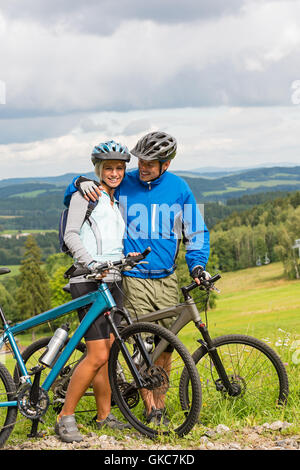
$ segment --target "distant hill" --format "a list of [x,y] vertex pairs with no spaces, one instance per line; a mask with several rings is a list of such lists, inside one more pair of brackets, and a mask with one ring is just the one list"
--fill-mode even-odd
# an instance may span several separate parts
[[[205,204],[205,216],[206,222],[210,228],[234,211],[240,211],[251,207],[257,203],[261,203],[300,189],[300,166],[293,167],[276,167],[260,168],[238,171],[221,176],[207,177],[197,176],[196,172],[174,172],[181,176],[190,186],[198,203]],[[0,231],[11,229],[18,230],[41,229],[39,230],[57,229],[60,213],[63,207],[63,197],[65,189],[76,175],[74,172],[58,176],[35,178],[13,178],[0,181]],[[93,172],[84,174],[91,178],[95,177]]]
[[[192,171],[174,171],[174,173],[182,177],[190,186],[196,198],[199,203],[207,201],[220,201],[224,202],[230,198],[240,197],[246,194],[251,194],[259,192],[280,191],[292,191],[300,189],[300,166],[289,167],[275,166],[276,167],[259,168],[244,170],[239,169],[230,174],[225,170],[219,173],[211,173],[205,177],[199,174],[198,170]],[[49,184],[53,187],[44,187],[44,192],[55,189],[53,185],[62,189],[68,185],[76,175],[75,172],[58,176],[34,178],[17,178],[5,179],[0,181],[0,189],[5,187],[14,186],[16,195],[26,189],[24,185],[29,184],[32,192],[37,189],[42,190],[41,185]],[[95,178],[94,172],[85,173],[86,177]],[[4,195],[3,191],[0,195]]]
[[[9,186],[13,185],[26,184],[52,184],[57,186],[66,187],[78,173],[69,173],[62,175],[58,176],[40,177],[12,178],[0,180],[0,188]],[[94,171],[89,173],[85,173],[86,177],[95,178]]]
[[205,178],[201,177],[197,178],[183,177],[187,182],[191,188],[198,202],[213,201],[218,201],[225,202],[229,199],[246,195],[263,192],[285,191],[295,191],[300,189],[300,165],[293,167],[278,167],[254,169],[236,173],[216,178]]

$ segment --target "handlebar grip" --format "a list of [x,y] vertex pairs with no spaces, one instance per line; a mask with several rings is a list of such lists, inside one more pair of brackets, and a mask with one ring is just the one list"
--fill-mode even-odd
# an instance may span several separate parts
[[147,255],[151,252],[151,248],[149,247],[148,246],[141,254],[134,256],[127,256],[126,259],[132,261],[134,261],[136,263],[146,258]]
[[183,287],[182,290],[185,289],[183,290],[187,293],[199,286],[194,280],[192,283],[187,286]]
[[151,252],[151,248],[149,247],[147,247],[142,254],[144,258]]

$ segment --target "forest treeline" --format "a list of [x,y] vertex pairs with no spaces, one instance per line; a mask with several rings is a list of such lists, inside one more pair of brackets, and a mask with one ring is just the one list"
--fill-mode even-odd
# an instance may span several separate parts
[[[10,187],[0,188],[0,232],[6,230],[19,230],[23,231],[34,230],[57,230],[59,221],[59,217],[63,207],[63,199],[64,191],[56,188],[54,185],[34,185],[34,187],[27,185],[19,185],[18,189],[22,193],[12,198],[14,187]],[[41,191],[45,191],[47,188],[47,192],[41,194]]]
[[241,212],[234,212],[224,219],[216,224],[211,231],[211,238],[212,256],[216,258],[216,263],[221,271],[230,271],[255,266],[259,259],[263,263],[266,256],[271,262],[278,261],[283,261],[286,275],[291,278],[300,278],[300,266],[299,249],[293,248],[296,240],[300,240],[300,192],[298,191],[286,196],[255,206],[248,210]]
[[[24,255],[25,251],[25,246],[26,236],[19,236],[17,234],[10,237],[12,238],[7,238],[0,235],[0,266],[20,265]],[[44,234],[40,233],[34,234],[37,243],[41,250],[41,259],[44,263],[51,254],[59,253],[59,246],[58,233],[54,231],[52,232],[45,232]]]
[[[55,186],[50,184],[19,184],[17,187],[18,194],[15,186],[0,187],[0,233],[7,230],[18,230],[22,231],[35,230],[57,230],[60,214],[63,208],[64,189]],[[248,209],[256,205],[276,198],[285,196],[288,192],[272,191],[244,195],[239,197],[227,198],[225,202],[210,202],[201,197],[199,193],[199,183],[193,188],[196,199],[199,204],[204,204],[204,208],[205,222],[209,229],[213,228],[215,224],[235,211],[240,212]]]
[[[254,266],[259,258],[263,261],[265,254],[272,261],[283,260],[283,252],[289,253],[288,259],[292,260],[293,255],[297,261],[297,251],[290,249],[296,239],[300,239],[299,213],[300,197],[300,192],[285,193],[271,192],[252,195],[246,195],[242,197],[228,200],[226,205],[215,203],[207,203],[204,207],[204,213],[205,221],[210,230],[211,238],[212,256],[217,259],[218,268],[224,271],[229,271]],[[57,230],[59,217],[61,209],[56,206],[58,202],[55,195],[56,202],[48,203],[43,212],[33,205],[37,198],[32,198],[31,208],[33,212],[37,210],[36,215],[26,219],[26,225],[31,224],[42,231],[46,228]],[[15,235],[5,239],[0,233],[0,265],[19,265],[24,254],[24,239]],[[43,263],[50,255],[60,252],[57,232],[47,232],[34,235],[41,250],[41,255]],[[53,220],[49,217],[53,210]],[[27,225],[27,230],[34,228]],[[292,262],[297,266],[296,260]],[[42,226],[49,224],[49,227]],[[0,228],[2,223],[0,218]]]

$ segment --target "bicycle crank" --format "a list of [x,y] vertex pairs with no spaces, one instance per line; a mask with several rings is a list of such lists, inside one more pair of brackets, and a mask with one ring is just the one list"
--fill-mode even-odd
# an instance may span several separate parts
[[[140,397],[139,393],[135,385],[136,384],[130,384],[127,382],[122,382],[118,384],[118,386],[122,394],[123,398],[127,405],[130,409],[134,408],[139,403]],[[114,404],[112,400],[112,405]]]
[[19,391],[17,398],[18,408],[22,415],[28,418],[33,420],[38,419],[45,414],[49,406],[50,401],[48,395],[46,391],[40,387],[36,391],[35,389],[34,398],[32,395],[32,384],[24,384]]

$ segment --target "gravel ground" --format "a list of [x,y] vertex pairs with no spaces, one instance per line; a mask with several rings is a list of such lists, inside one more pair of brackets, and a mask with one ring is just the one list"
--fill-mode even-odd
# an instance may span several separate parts
[[16,443],[13,441],[8,445],[4,446],[3,450],[7,451],[12,450],[101,450],[115,451],[126,450],[156,451],[185,450],[189,449],[194,450],[300,450],[300,435],[289,435],[288,428],[293,424],[285,422],[277,421],[273,423],[266,423],[261,426],[249,427],[238,431],[229,429],[227,426],[220,424],[215,428],[207,428],[203,430],[203,434],[200,438],[198,444],[186,442],[184,446],[167,444],[151,443],[138,434],[130,434],[122,436],[122,440],[115,437],[104,434],[100,435],[94,432],[86,433],[82,442],[68,444],[62,443],[58,437],[53,434],[53,429],[48,429],[48,435],[44,435],[43,438],[29,439],[25,441]]

